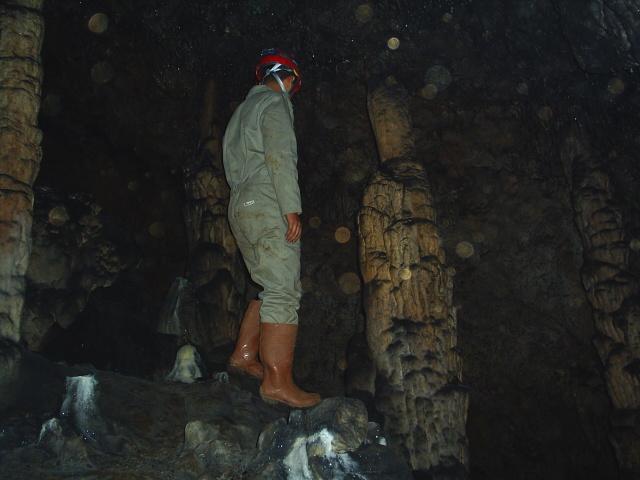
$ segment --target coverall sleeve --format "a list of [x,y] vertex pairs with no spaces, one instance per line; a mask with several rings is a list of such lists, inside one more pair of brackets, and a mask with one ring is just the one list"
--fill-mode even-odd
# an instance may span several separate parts
[[283,99],[278,99],[266,106],[261,119],[261,126],[265,155],[265,162],[273,184],[282,215],[302,212],[300,191],[298,183],[297,158],[297,147],[295,135],[290,115],[286,108],[288,108]]

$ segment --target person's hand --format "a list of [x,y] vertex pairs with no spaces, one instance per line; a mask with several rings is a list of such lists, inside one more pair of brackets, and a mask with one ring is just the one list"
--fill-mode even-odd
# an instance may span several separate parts
[[285,238],[288,242],[293,243],[299,240],[301,236],[302,232],[302,224],[298,213],[287,213],[285,216],[288,224],[288,228],[286,233]]

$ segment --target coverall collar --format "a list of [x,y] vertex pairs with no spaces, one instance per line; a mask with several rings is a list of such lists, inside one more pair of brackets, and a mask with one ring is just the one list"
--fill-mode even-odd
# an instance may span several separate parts
[[271,88],[266,85],[262,84],[257,84],[259,85],[254,85],[249,91],[247,95],[247,98],[257,93],[263,92],[264,91],[271,90]]

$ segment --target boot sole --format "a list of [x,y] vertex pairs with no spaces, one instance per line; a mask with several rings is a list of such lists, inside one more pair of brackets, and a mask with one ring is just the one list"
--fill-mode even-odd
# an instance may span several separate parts
[[301,409],[305,409],[313,407],[319,404],[321,400],[317,402],[310,405],[298,405],[287,402],[283,400],[276,399],[271,397],[269,397],[263,394],[261,388],[259,393],[262,400],[266,403],[271,406],[286,406],[290,408]]
[[263,376],[257,376],[252,374],[246,370],[245,370],[240,367],[233,366],[231,365],[227,365],[227,371],[234,374],[259,380],[261,381],[263,378]]

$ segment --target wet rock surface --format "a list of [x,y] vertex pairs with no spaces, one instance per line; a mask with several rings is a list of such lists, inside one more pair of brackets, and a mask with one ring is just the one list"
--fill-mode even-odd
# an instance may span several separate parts
[[17,407],[0,413],[0,465],[4,478],[17,480],[39,478],[178,478],[186,480],[205,478],[246,479],[332,479],[336,478],[411,479],[411,473],[399,454],[385,446],[377,425],[368,422],[366,408],[359,400],[334,397],[307,411],[272,408],[263,403],[256,394],[257,384],[225,375],[192,384],[153,382],[94,369],[53,364],[38,356],[21,351],[21,383],[13,390],[28,410]]

